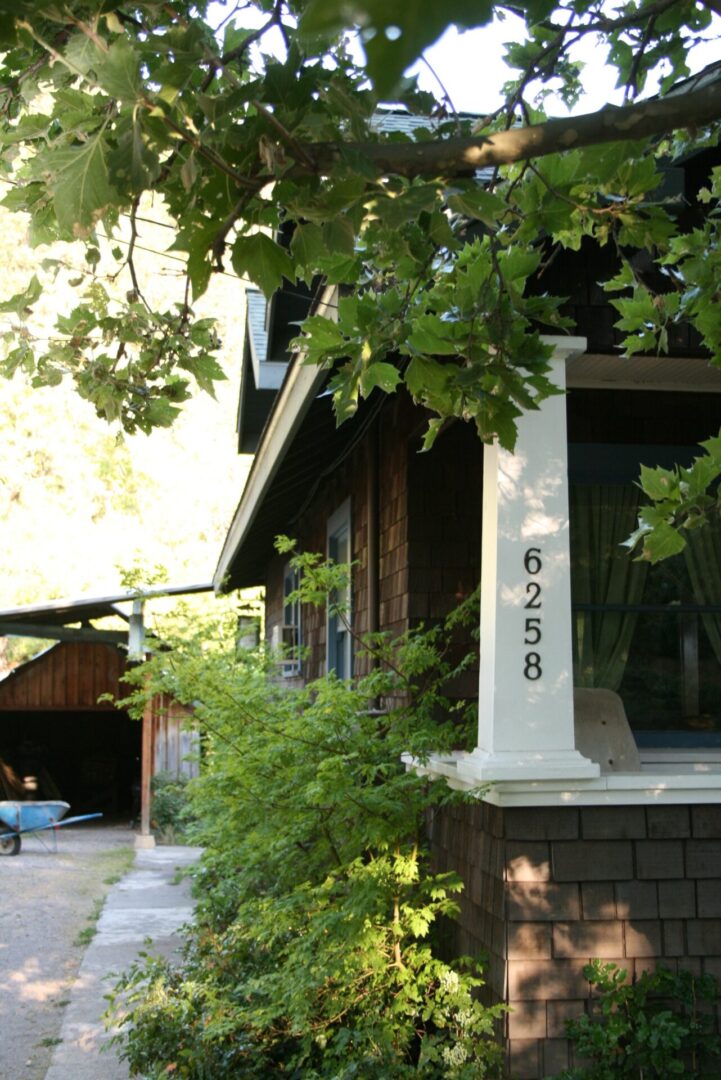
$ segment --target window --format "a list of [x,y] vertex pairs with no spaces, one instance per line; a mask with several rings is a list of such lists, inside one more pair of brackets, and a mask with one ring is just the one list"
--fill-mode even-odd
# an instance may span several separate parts
[[636,525],[640,492],[632,483],[595,483],[571,485],[571,543],[575,684],[618,691],[637,739],[642,745],[667,744],[670,731],[679,745],[716,745],[721,735],[721,557],[721,530],[716,523],[688,534],[688,545],[681,555],[652,566],[646,562],[632,560],[623,544]]
[[301,605],[299,599],[292,596],[298,589],[300,581],[298,570],[289,563],[284,567],[283,584],[283,620],[280,638],[284,656],[282,663],[282,673],[284,677],[291,677],[301,674]]
[[[352,672],[352,642],[350,630],[351,608],[351,592],[349,583],[344,595],[335,595],[330,598],[327,619],[327,671],[334,671],[340,679],[350,679]],[[351,564],[350,499],[347,499],[329,519],[327,529],[327,552],[329,559],[340,564]],[[342,614],[334,610],[334,605],[342,609]]]

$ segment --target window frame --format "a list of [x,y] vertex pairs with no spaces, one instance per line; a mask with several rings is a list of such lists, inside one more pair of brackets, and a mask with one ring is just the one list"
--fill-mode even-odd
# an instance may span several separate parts
[[[348,583],[347,602],[347,613],[348,627],[342,626],[338,616],[330,612],[330,604],[326,605],[326,649],[325,662],[326,672],[335,671],[340,679],[351,679],[353,670],[352,628],[352,600],[353,596],[352,576]],[[352,559],[351,498],[347,497],[328,519],[326,527],[326,556],[335,562],[351,564]],[[347,540],[347,558],[338,558],[338,543]]]
[[[282,677],[287,678],[296,677],[302,674],[302,659],[301,655],[302,639],[302,608],[299,598],[289,604],[287,600],[288,593],[298,589],[300,582],[300,572],[289,560],[283,567],[283,582],[282,586],[283,594],[282,619],[280,631],[280,642],[287,652],[281,663]],[[286,632],[289,628],[294,631],[294,642],[286,642]],[[286,589],[290,580],[291,588]]]

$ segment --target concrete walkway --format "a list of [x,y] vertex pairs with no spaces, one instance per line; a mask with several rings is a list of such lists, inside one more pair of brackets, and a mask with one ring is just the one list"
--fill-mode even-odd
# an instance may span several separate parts
[[108,1003],[104,996],[113,986],[119,973],[129,966],[142,949],[169,957],[176,952],[181,942],[178,929],[192,918],[193,908],[188,878],[175,885],[177,868],[189,866],[199,858],[201,849],[181,846],[170,846],[137,851],[133,869],[108,893],[97,927],[97,933],[86,950],[64,1016],[59,1043],[55,1049],[45,1080],[129,1080],[128,1068],[111,1049],[101,1052],[111,1033],[106,1030],[101,1017]]

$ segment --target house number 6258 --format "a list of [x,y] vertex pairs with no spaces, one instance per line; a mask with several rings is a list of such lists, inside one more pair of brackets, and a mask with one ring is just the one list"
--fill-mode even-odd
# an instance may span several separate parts
[[[540,612],[542,608],[542,588],[540,583],[535,579],[542,569],[541,548],[531,547],[526,550],[523,562],[524,568],[530,579],[526,584],[526,601],[523,608],[527,612],[539,612],[539,614],[527,614],[525,619],[524,636],[524,644],[535,646],[539,644],[542,638],[542,622]],[[523,672],[525,678],[534,681],[540,678],[542,674],[542,664],[540,652],[531,651],[525,654]]]

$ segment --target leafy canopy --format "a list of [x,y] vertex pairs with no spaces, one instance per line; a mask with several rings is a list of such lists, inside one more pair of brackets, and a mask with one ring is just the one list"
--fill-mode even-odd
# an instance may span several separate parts
[[[307,361],[329,366],[340,421],[376,388],[390,393],[402,384],[438,418],[429,426],[428,446],[445,416],[474,421],[482,438],[513,447],[516,417],[552,393],[542,333],[570,329],[559,299],[526,287],[563,248],[577,250],[585,237],[614,249],[619,270],[609,285],[629,353],[664,348],[674,321],[692,322],[716,363],[721,347],[715,300],[719,253],[717,177],[706,190],[705,227],[681,233],[677,215],[660,198],[659,160],[713,140],[721,107],[721,85],[712,81],[664,96],[689,70],[689,58],[701,35],[712,33],[715,0],[629,0],[611,6],[596,0],[523,0],[512,7],[494,0],[402,0],[249,0],[245,3],[18,2],[0,4],[2,180],[5,206],[30,214],[30,241],[81,240],[88,265],[77,278],[78,304],[61,318],[49,344],[33,340],[32,313],[46,284],[39,276],[0,306],[13,322],[1,367],[7,375],[21,369],[37,384],[53,384],[68,374],[99,413],[133,431],[170,423],[193,383],[210,392],[223,371],[211,354],[217,345],[211,324],[194,320],[191,306],[220,268],[254,281],[268,297],[282,284],[340,286],[337,320],[314,315],[301,328]],[[503,107],[482,119],[459,116],[442,93],[438,102],[403,73],[449,25],[480,28],[511,10],[525,22],[525,38],[506,46],[509,74]],[[173,254],[182,260],[183,277],[176,306],[157,312],[144,294],[138,241],[143,214],[159,214],[161,206],[174,230]],[[571,119],[546,120],[542,103],[551,89],[572,105],[582,94],[584,76],[572,48],[589,34],[617,72],[626,105]],[[127,263],[132,287],[119,302],[97,269],[104,236],[108,236],[118,272]],[[387,101],[403,104],[420,120],[411,134],[383,132],[374,117]],[[639,274],[632,254],[640,248],[660,261],[667,284],[654,292]],[[696,509],[675,502],[665,523],[681,524]],[[651,73],[662,75],[659,100],[642,99]]]

